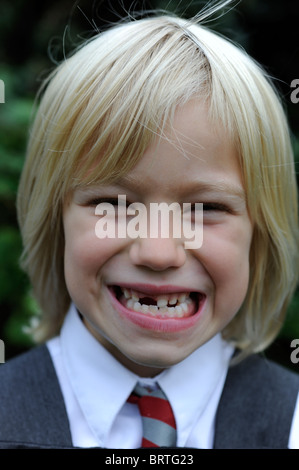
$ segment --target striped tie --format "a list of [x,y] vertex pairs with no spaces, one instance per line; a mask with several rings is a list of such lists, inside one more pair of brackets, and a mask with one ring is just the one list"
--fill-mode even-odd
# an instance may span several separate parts
[[148,390],[139,384],[137,384],[133,392],[127,401],[138,404],[139,409],[142,419],[143,430],[142,447],[176,447],[176,428],[175,419],[169,402],[161,389],[153,391]]

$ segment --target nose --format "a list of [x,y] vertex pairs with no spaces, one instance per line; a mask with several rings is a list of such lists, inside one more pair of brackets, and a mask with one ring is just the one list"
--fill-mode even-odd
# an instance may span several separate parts
[[156,271],[162,271],[171,268],[179,268],[186,262],[186,254],[182,242],[172,238],[149,238],[142,238],[136,239],[130,248],[130,256],[133,263],[138,266],[144,266]]

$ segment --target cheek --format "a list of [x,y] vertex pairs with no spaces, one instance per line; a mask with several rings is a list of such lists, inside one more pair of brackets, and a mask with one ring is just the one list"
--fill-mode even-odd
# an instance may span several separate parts
[[215,302],[230,306],[235,311],[239,309],[245,297],[247,291],[249,279],[249,256],[251,243],[252,233],[251,225],[244,223],[243,226],[227,231],[219,227],[204,232],[204,241],[201,256],[202,262],[214,285]]
[[65,270],[69,272],[73,276],[78,276],[79,274],[88,276],[92,275],[94,276],[98,274],[105,263],[118,251],[117,240],[109,239],[103,239],[101,240],[95,237],[94,233],[92,234],[85,234],[80,237],[73,236],[71,240],[66,240],[65,247]]
[[75,238],[65,245],[65,255],[64,268],[66,285],[70,296],[73,301],[81,311],[89,311],[92,302],[100,296],[103,283],[105,265],[110,260],[114,253],[118,251],[115,245],[115,240],[105,239],[107,240],[100,240],[93,237],[85,236],[79,239]]

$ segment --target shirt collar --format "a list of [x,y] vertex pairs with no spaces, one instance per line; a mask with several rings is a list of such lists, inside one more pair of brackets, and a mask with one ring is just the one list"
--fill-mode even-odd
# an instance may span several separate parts
[[62,356],[65,363],[65,367],[74,392],[89,425],[102,446],[105,446],[106,438],[117,415],[120,411],[137,382],[154,387],[158,383],[168,398],[175,414],[179,438],[178,446],[184,446],[187,439],[189,430],[199,417],[208,404],[217,384],[227,369],[230,356],[232,351],[218,334],[181,362],[165,370],[154,378],[140,378],[121,364],[95,339],[82,322],[74,305],[72,305],[66,317],[61,333]]
[[[183,361],[168,369],[162,373],[158,383],[164,391],[173,408],[178,430],[178,447],[184,447],[191,431],[202,415],[211,404],[216,402],[212,397],[221,380],[224,382],[233,348],[224,341],[219,333],[195,351]],[[211,416],[216,414],[218,399],[215,408],[210,413]]]
[[123,366],[98,342],[83,324],[74,305],[72,305],[67,315],[61,331],[61,340],[62,356],[65,363],[65,367],[74,392],[90,427],[99,440],[101,445],[105,446],[106,437],[116,416],[136,384],[138,377]]

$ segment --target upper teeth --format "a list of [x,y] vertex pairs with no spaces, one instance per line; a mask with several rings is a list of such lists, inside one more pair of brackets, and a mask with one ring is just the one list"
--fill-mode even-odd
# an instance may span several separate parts
[[[139,312],[145,313],[149,313],[152,315],[156,315],[181,317],[185,315],[189,310],[189,305],[192,301],[189,296],[189,293],[169,294],[155,295],[153,296],[139,293],[131,289],[121,288],[122,291],[126,300],[127,307]],[[139,300],[145,297],[154,298],[156,305],[150,305],[142,304]],[[171,307],[166,306],[169,304]],[[177,305],[174,307],[172,306]]]
[[188,297],[189,299],[189,293],[172,294],[152,295],[142,294],[142,295],[136,291],[130,289],[122,288],[121,289],[126,299],[132,299],[137,302],[141,299],[139,298],[149,297],[155,299],[158,307],[164,307],[168,305],[168,304],[173,305],[185,302]]

